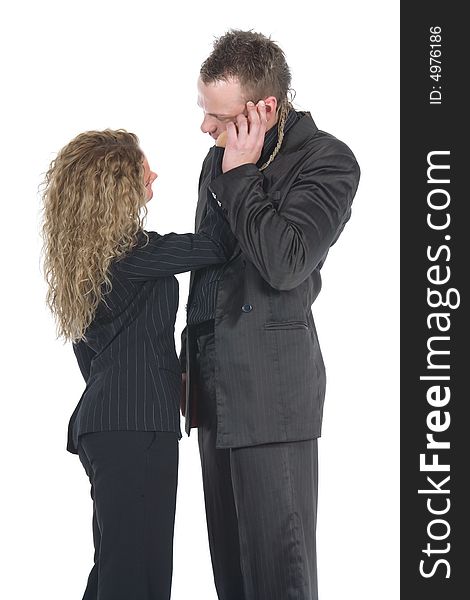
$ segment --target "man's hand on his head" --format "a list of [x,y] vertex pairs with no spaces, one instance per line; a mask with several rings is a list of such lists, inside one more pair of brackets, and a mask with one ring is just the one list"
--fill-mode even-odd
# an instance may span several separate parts
[[[262,100],[255,106],[253,102],[247,102],[247,116],[241,114],[237,116],[236,123],[227,123],[227,136],[222,164],[222,170],[224,173],[241,165],[251,163],[255,164],[260,158],[263,146],[266,129],[266,107],[264,101]],[[217,140],[217,145],[224,145]]]

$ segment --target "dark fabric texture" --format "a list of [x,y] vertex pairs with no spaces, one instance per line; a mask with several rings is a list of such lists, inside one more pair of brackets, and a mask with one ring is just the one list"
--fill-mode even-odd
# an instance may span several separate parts
[[[331,246],[336,242],[351,214],[351,206],[359,181],[360,170],[353,153],[343,142],[317,128],[309,113],[299,113],[299,118],[287,133],[278,156],[263,172],[251,164],[241,166],[211,180],[211,159],[214,149],[210,151],[202,167],[196,218],[197,232],[205,214],[208,199],[216,196],[238,241],[230,260],[223,267],[218,281],[215,317],[215,367],[217,406],[217,448],[230,448],[286,441],[306,440],[320,436],[326,383],[325,370],[311,308],[321,288],[320,271]],[[181,361],[187,373],[186,432],[190,432],[195,359],[191,328],[183,331]],[[191,273],[188,307],[192,305],[196,273]]]
[[178,434],[173,432],[112,431],[88,433],[80,437],[78,449],[79,457],[90,480],[93,511],[94,565],[90,573],[83,600],[164,600],[170,598],[172,576],[173,544],[178,462]]
[[226,261],[226,257],[231,255],[235,241],[225,218],[212,197],[199,234],[174,234],[160,235],[155,232],[148,232],[148,242],[142,233],[137,244],[124,258],[111,264],[110,273],[112,288],[98,308],[95,319],[85,333],[86,339],[72,345],[87,386],[69,422],[67,450],[77,453],[78,437],[85,432],[120,430],[149,431],[173,431],[181,435],[179,411],[181,391],[181,370],[174,343],[174,328],[179,296],[178,283],[174,274]]
[[269,444],[235,449],[216,449],[217,414],[216,407],[214,365],[215,342],[213,333],[196,325],[196,356],[199,377],[198,436],[201,460],[209,541],[215,582],[219,600],[317,600],[316,551],[315,537],[317,502],[317,440]]
[[[218,281],[222,275],[223,271],[223,265],[213,265],[200,270],[195,274],[193,284],[193,292],[191,296],[191,302],[187,307],[187,320],[188,324],[194,324],[215,318],[215,314],[217,302],[217,289]],[[278,142],[278,130],[276,126],[266,132],[262,153],[257,165],[259,167],[267,161],[274,150]],[[216,147],[212,153],[210,166],[211,172],[210,181],[212,181],[222,174],[222,161],[224,153],[224,148],[220,147]],[[284,126],[284,133],[286,134],[296,122],[299,117],[295,110],[290,110]],[[211,191],[207,187],[207,193],[211,196]]]

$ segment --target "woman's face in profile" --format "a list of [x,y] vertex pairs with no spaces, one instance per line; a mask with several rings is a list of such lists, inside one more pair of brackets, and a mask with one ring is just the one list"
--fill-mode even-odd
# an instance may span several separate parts
[[143,160],[144,172],[144,181],[146,192],[146,199],[147,203],[151,198],[152,200],[153,194],[152,185],[156,178],[157,178],[157,174],[151,170],[148,162],[145,156]]

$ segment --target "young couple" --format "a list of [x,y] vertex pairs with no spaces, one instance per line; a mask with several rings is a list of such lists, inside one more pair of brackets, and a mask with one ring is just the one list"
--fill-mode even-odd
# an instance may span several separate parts
[[[201,130],[218,140],[205,158],[200,175],[195,234],[160,234],[144,230],[146,207],[157,175],[152,171],[135,135],[119,129],[81,133],[58,153],[47,174],[44,191],[45,272],[49,286],[48,303],[56,316],[59,334],[72,343],[86,386],[69,424],[68,450],[78,454],[90,481],[93,504],[94,563],[83,600],[162,600],[170,598],[181,401],[187,432],[197,426],[202,469],[209,540],[216,588],[220,600],[317,599],[315,534],[317,495],[317,439],[320,435],[326,376],[310,307],[321,289],[320,269],[348,219],[359,179],[359,166],[347,145],[317,128],[308,112],[295,111],[289,101],[290,71],[280,47],[262,34],[231,30],[216,41],[212,52],[202,66],[198,83],[199,104],[204,114]],[[178,284],[174,274],[192,270],[180,359],[175,352],[174,326],[178,303]]]

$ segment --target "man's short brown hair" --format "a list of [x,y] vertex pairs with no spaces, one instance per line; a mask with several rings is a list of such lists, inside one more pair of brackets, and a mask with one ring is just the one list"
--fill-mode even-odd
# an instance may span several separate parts
[[283,52],[276,43],[262,34],[250,31],[232,30],[215,40],[212,52],[202,65],[200,72],[201,80],[206,84],[221,80],[226,81],[235,77],[240,83],[246,96],[245,100],[256,102],[269,96],[275,96],[280,105],[288,102],[288,93],[290,89],[291,75]]

